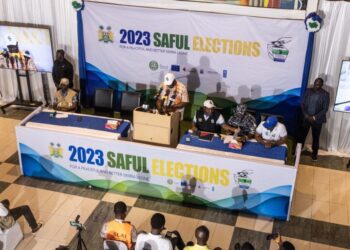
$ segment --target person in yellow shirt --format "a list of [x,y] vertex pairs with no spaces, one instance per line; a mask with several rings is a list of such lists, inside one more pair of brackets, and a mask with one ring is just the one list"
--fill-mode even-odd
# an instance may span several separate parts
[[202,226],[197,227],[195,231],[195,235],[197,242],[194,246],[188,246],[183,249],[185,250],[209,250],[211,249],[207,246],[207,242],[209,238],[209,231],[207,227],[202,225]]

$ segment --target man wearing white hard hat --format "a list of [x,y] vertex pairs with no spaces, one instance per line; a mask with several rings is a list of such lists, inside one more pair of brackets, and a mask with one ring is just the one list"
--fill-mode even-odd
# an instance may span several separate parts
[[56,92],[54,102],[54,109],[60,111],[72,112],[76,111],[77,105],[77,93],[73,90],[68,87],[69,85],[69,79],[67,78],[62,78],[60,82],[59,88]]
[[225,124],[224,118],[223,117],[220,113],[220,112],[215,109],[216,107],[213,102],[212,100],[207,100],[203,102],[203,107],[200,108],[196,113],[193,119],[192,124],[192,130],[195,131],[199,130],[200,131],[204,131],[214,133],[221,133],[221,129]]
[[172,73],[165,74],[163,83],[161,83],[158,97],[157,98],[156,105],[159,113],[163,114],[173,112],[181,112],[181,121],[183,118],[184,112],[184,108],[189,101],[187,89],[185,85],[175,79],[175,75]]

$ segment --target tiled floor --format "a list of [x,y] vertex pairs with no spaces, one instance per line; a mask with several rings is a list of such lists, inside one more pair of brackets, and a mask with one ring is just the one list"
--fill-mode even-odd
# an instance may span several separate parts
[[289,222],[283,222],[251,215],[166,201],[147,197],[117,193],[106,190],[100,190],[20,176],[19,164],[17,153],[14,127],[25,114],[14,112],[12,116],[0,117],[0,199],[10,199],[12,206],[27,204],[31,207],[36,218],[45,222],[44,227],[35,235],[31,235],[29,226],[22,217],[19,221],[26,238],[15,249],[54,249],[58,246],[70,244],[74,250],[76,246],[76,230],[69,225],[69,221],[74,219],[79,213],[81,222],[85,224],[86,228],[82,235],[89,249],[101,249],[102,241],[99,235],[99,231],[104,221],[113,218],[113,203],[122,199],[129,207],[127,218],[140,230],[148,231],[150,227],[149,223],[151,215],[156,211],[164,213],[167,219],[166,226],[169,230],[178,230],[182,235],[185,241],[194,240],[194,229],[199,225],[205,225],[209,228],[211,235],[208,243],[212,248],[218,246],[225,250],[232,249],[235,243],[249,241],[259,250],[278,250],[275,243],[266,240],[266,236],[272,232],[280,232],[285,240],[291,241],[297,249],[306,250],[321,250],[350,249],[350,172],[345,168],[349,159],[335,156],[320,156],[319,161],[315,164],[310,161],[310,156],[306,153],[302,157],[295,190],[295,197],[292,207],[292,215]]

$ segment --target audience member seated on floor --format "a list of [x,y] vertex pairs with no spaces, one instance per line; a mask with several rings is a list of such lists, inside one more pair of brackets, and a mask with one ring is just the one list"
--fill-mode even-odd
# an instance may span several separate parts
[[66,78],[62,78],[60,82],[60,87],[61,88],[56,91],[54,100],[54,104],[53,108],[56,110],[61,111],[71,112],[75,112],[77,108],[77,93],[73,90],[68,87],[70,81]]
[[295,250],[295,248],[293,244],[292,243],[288,241],[285,241],[280,245],[279,250]]
[[240,136],[244,136],[248,139],[254,138],[255,131],[256,127],[256,121],[254,117],[250,114],[246,112],[247,110],[247,105],[245,104],[238,104],[236,107],[234,114],[229,118],[225,126],[223,127],[225,131],[229,132],[229,133],[233,134],[237,133]]
[[215,109],[215,106],[212,100],[208,100],[204,101],[203,106],[198,110],[197,110],[192,122],[192,130],[195,131],[199,130],[200,131],[204,131],[214,133],[221,133],[221,128],[225,123],[224,119],[220,112]]
[[16,220],[22,216],[23,215],[28,223],[32,230],[32,233],[35,233],[42,227],[43,223],[41,222],[37,223],[37,222],[29,206],[25,205],[10,209],[10,203],[7,199],[0,202],[0,226],[1,230],[4,230],[9,229],[15,224]]
[[120,201],[114,204],[114,209],[115,219],[105,223],[102,228],[100,233],[101,237],[105,240],[112,240],[124,242],[128,247],[128,249],[133,249],[136,241],[137,236],[137,232],[134,226],[129,222],[124,220],[126,216],[127,211],[127,207],[125,203]]
[[286,128],[283,123],[278,122],[277,117],[273,116],[269,116],[266,120],[267,121],[262,121],[256,129],[255,138],[257,141],[265,146],[265,148],[270,148],[274,146],[279,146],[285,143],[287,138],[287,132]]
[[209,237],[209,231],[207,227],[202,225],[202,226],[197,227],[195,231],[196,243],[194,246],[188,246],[183,250],[209,250],[209,248],[207,245],[207,244]]
[[163,250],[170,250],[175,249],[175,246],[180,250],[184,249],[184,243],[180,235],[177,231],[167,232],[164,237],[161,233],[165,228],[165,219],[164,215],[159,213],[155,213],[151,219],[151,233],[141,232],[137,238],[135,250],[152,250],[156,249]]
[[253,250],[255,249],[253,245],[251,243],[247,242],[246,242],[242,245],[239,244],[241,243],[236,243],[234,247],[234,250]]

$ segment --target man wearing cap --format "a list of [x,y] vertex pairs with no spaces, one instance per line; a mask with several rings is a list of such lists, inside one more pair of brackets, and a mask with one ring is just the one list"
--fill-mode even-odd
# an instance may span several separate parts
[[302,114],[301,131],[299,136],[298,141],[304,145],[305,140],[311,126],[312,132],[312,160],[317,161],[318,152],[319,146],[319,139],[323,123],[326,123],[326,116],[330,100],[330,97],[328,92],[322,88],[324,82],[322,78],[317,78],[314,82],[314,86],[307,89],[303,97],[301,104]]
[[69,83],[69,79],[65,78],[62,78],[60,82],[59,88],[56,92],[55,94],[54,105],[54,109],[60,111],[72,112],[76,111],[77,105],[77,93],[68,87]]
[[215,110],[215,106],[212,100],[207,100],[203,102],[203,107],[200,108],[196,113],[193,119],[192,124],[192,130],[195,131],[199,130],[200,131],[204,131],[214,133],[221,133],[221,129],[222,127],[225,123],[223,116],[221,115],[219,111]]
[[163,83],[161,83],[158,97],[156,103],[157,109],[159,113],[163,114],[167,114],[173,112],[181,112],[181,121],[183,118],[184,112],[184,108],[189,101],[187,89],[185,85],[175,79],[175,75],[172,73],[167,73],[164,77]]
[[59,88],[60,82],[62,78],[68,78],[69,80],[69,87],[73,89],[73,74],[74,76],[73,66],[69,61],[65,59],[65,51],[61,49],[56,51],[56,60],[54,61],[54,65],[52,70],[52,74],[53,80],[57,89]]
[[236,107],[234,114],[229,118],[227,123],[224,127],[224,130],[231,133],[236,133],[238,130],[238,134],[241,135],[248,137],[249,139],[254,138],[256,126],[256,121],[254,117],[250,114],[246,112],[247,108],[247,104],[238,104]]
[[258,142],[263,144],[266,148],[269,148],[273,146],[279,146],[285,143],[286,141],[287,136],[287,132],[286,128],[283,123],[278,122],[277,117],[273,116],[269,116],[266,120],[267,121],[262,121],[256,129],[255,138]]
[[37,222],[29,206],[25,205],[10,209],[10,203],[7,199],[0,202],[0,229],[3,230],[9,229],[15,224],[16,220],[22,216],[23,215],[31,228],[33,234],[35,233],[42,227],[43,223],[41,222],[37,223]]

